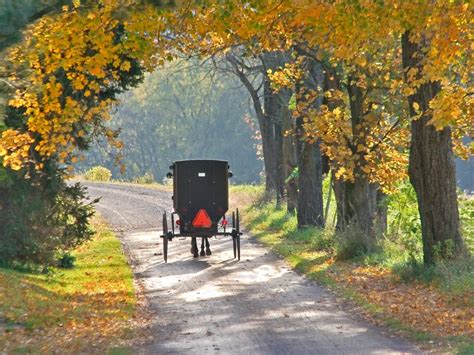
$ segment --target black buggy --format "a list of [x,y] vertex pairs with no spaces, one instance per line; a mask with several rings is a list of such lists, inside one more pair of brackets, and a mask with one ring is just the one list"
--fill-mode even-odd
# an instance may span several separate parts
[[[167,263],[168,243],[176,237],[191,237],[191,252],[194,257],[199,257],[196,238],[202,237],[201,252],[200,256],[211,255],[210,245],[208,239],[213,236],[232,236],[234,257],[240,259],[240,220],[238,208],[232,213],[231,228],[228,228],[225,214],[228,210],[228,178],[232,177],[227,161],[213,160],[186,160],[174,162],[170,167],[171,172],[167,174],[168,178],[173,178],[173,212],[171,212],[171,228],[168,227],[168,221],[166,211],[163,215],[163,251],[164,261]],[[206,250],[204,253],[204,243],[206,243]]]

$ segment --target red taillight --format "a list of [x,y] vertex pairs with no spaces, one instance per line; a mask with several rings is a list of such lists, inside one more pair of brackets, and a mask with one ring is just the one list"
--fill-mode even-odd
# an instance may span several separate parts
[[181,220],[179,219],[177,220],[176,220],[175,224],[176,222],[176,225],[180,226],[181,224]]
[[228,224],[227,220],[223,219],[222,222],[222,226],[226,226]]
[[209,228],[212,226],[212,222],[210,218],[205,209],[200,209],[195,216],[192,223],[193,227],[198,228]]

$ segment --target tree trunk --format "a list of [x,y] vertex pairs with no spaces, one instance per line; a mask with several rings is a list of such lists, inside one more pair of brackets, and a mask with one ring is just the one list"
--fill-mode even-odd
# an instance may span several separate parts
[[267,193],[273,192],[277,190],[277,178],[275,169],[276,165],[274,147],[274,131],[272,122],[264,115],[259,117],[257,114],[259,125],[259,127],[262,139],[262,147],[264,160],[265,176],[265,189]]
[[275,131],[274,140],[275,168],[276,180],[276,185],[277,187],[276,192],[277,206],[281,206],[282,201],[284,200],[285,194],[285,182],[284,173],[283,150],[283,138],[282,123],[276,120],[274,123],[274,133]]
[[[366,233],[372,238],[374,243],[377,229],[377,223],[379,208],[377,196],[378,194],[378,185],[369,183],[367,179],[358,177],[353,182],[345,181],[338,179],[334,179],[334,188],[337,204],[337,219],[336,230],[343,231],[349,228],[354,228],[358,231]],[[369,248],[375,244],[371,243]]]
[[299,187],[297,216],[298,224],[298,228],[304,228],[309,226],[324,227],[324,217],[322,191],[322,171],[321,156],[319,147],[319,143],[311,144],[307,142],[301,142],[299,156],[299,177],[298,181]]
[[279,94],[281,105],[282,128],[283,132],[283,162],[287,205],[287,213],[294,215],[297,209],[298,195],[298,189],[297,178],[291,176],[298,163],[297,160],[297,151],[295,139],[295,134],[284,134],[289,131],[294,132],[295,130],[295,122],[290,111],[289,106],[290,100],[293,92],[289,90],[281,90]]
[[[265,52],[260,57],[263,66],[264,86],[263,84],[264,96],[264,111],[267,118],[273,123],[274,133],[274,138],[275,172],[276,195],[277,205],[280,205],[285,195],[285,164],[284,146],[285,142],[283,127],[289,118],[289,109],[288,107],[291,96],[291,91],[286,89],[276,92],[271,88],[271,82],[266,73],[270,69],[274,71],[279,69],[289,62],[291,58],[287,52],[275,51],[273,52]],[[291,196],[290,198],[290,210],[292,209],[291,204]],[[289,191],[290,195],[295,192]],[[289,154],[285,157],[289,158]]]
[[[412,121],[411,128],[411,141],[409,161],[409,177],[417,196],[419,213],[421,221],[424,258],[425,264],[433,264],[438,259],[448,259],[460,257],[468,254],[466,246],[461,236],[456,188],[455,163],[452,149],[451,132],[449,127],[437,131],[433,126],[428,124],[432,116],[429,110],[429,103],[440,90],[440,84],[436,82],[427,82],[418,87],[413,95],[407,97],[411,116],[415,116],[414,104],[417,103],[422,113],[421,117]],[[428,45],[427,40],[417,44],[410,41],[410,32],[406,31],[402,37],[402,48],[403,64],[406,82],[408,70],[412,68],[418,70],[418,78],[422,78],[422,70],[423,48]]]
[[265,75],[263,88],[264,92],[264,110],[266,119],[271,128],[271,132],[272,140],[271,139],[272,160],[271,173],[272,183],[275,188],[277,206],[280,206],[284,196],[283,158],[283,150],[282,125],[280,111],[280,101],[277,93],[273,92],[269,78]]
[[[298,117],[296,121],[296,133],[298,141],[298,169],[299,173],[298,184],[298,207],[297,212],[298,228],[304,228],[309,226],[324,227],[324,216],[322,190],[322,162],[319,142],[311,143],[305,138],[305,132],[303,122],[303,117]],[[318,87],[322,87],[324,77],[321,65],[313,60],[308,59],[304,65],[305,71],[304,89],[311,90],[318,90]],[[317,108],[322,104],[322,100],[316,100],[314,104]]]
[[382,234],[387,232],[388,222],[388,210],[387,195],[384,193],[379,189],[377,191],[377,218],[376,223],[377,231],[375,231],[379,234]]

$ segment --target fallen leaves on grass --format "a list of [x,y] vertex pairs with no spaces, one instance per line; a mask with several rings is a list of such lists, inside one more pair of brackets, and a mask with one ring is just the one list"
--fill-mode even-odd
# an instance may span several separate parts
[[327,271],[328,275],[338,283],[355,291],[366,300],[372,304],[381,307],[383,312],[398,320],[403,324],[411,326],[415,329],[443,337],[450,336],[463,336],[474,337],[474,309],[472,305],[473,293],[458,295],[447,295],[433,285],[417,282],[406,284],[399,281],[389,270],[374,266],[364,266],[348,263],[339,263]]

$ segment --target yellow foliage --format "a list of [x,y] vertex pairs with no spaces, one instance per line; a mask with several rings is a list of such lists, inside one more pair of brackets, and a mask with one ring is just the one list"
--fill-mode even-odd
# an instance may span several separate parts
[[[15,131],[10,130],[3,133],[0,143],[0,152],[3,157],[3,164],[17,170],[28,163],[35,163],[38,168],[41,160],[54,156],[61,163],[69,163],[77,143],[76,137],[84,137],[87,130],[75,128],[101,126],[100,121],[109,119],[108,111],[114,100],[108,98],[99,99],[100,92],[119,78],[116,71],[131,71],[131,62],[127,58],[143,59],[144,65],[152,63],[152,57],[160,48],[150,39],[143,41],[143,37],[147,35],[145,31],[137,31],[138,24],[149,32],[162,27],[156,8],[145,23],[145,16],[150,15],[150,8],[127,14],[127,26],[135,32],[118,43],[114,32],[119,24],[114,13],[121,9],[121,3],[114,1],[106,2],[100,6],[93,6],[83,9],[77,0],[72,8],[66,7],[63,12],[57,15],[43,18],[25,31],[25,41],[10,51],[10,61],[19,68],[29,68],[28,85],[17,91],[14,97],[9,102],[10,106],[24,110],[26,132],[21,129]],[[26,154],[34,144],[35,156]]]

